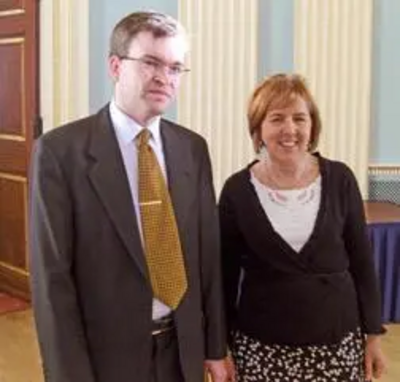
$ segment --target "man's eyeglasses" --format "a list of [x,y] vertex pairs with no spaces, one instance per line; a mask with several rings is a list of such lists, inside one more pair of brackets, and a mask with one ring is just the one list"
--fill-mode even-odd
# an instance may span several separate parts
[[173,78],[179,78],[182,74],[190,71],[191,70],[180,64],[167,64],[155,58],[148,57],[144,57],[138,58],[126,56],[120,56],[119,58],[123,60],[137,61],[143,68],[145,70],[153,74],[167,71],[166,72],[169,76]]

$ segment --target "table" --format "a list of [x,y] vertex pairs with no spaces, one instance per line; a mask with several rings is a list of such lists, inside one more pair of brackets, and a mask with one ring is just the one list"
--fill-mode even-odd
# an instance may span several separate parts
[[379,278],[382,300],[382,318],[384,323],[393,322],[400,322],[400,207],[391,203],[381,202],[366,202],[365,207],[369,234],[372,243],[375,265]]

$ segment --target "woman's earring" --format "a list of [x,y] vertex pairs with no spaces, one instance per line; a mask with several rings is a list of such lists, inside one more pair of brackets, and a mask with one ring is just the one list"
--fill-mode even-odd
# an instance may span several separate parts
[[262,141],[260,141],[260,143],[258,153],[258,158],[261,160],[268,160],[269,157],[267,148],[266,144]]

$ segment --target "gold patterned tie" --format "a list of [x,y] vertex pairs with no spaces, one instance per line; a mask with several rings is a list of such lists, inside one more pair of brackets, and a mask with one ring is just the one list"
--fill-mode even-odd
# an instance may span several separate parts
[[187,281],[182,251],[177,226],[169,192],[155,154],[148,142],[150,138],[150,131],[144,128],[137,138],[139,185],[139,201],[145,252],[154,296],[174,310],[178,306],[187,288]]

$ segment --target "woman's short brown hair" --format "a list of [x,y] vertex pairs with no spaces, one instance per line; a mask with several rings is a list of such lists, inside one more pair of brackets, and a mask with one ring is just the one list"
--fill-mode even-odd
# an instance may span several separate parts
[[151,32],[155,38],[168,37],[174,37],[178,35],[182,35],[186,37],[185,31],[181,24],[171,16],[161,13],[149,11],[150,12],[135,12],[128,15],[119,21],[113,29],[110,40],[109,56],[115,55],[119,57],[127,56],[131,41],[141,32]]
[[303,78],[296,74],[276,74],[265,79],[257,86],[252,95],[249,102],[247,115],[250,134],[257,152],[260,148],[261,144],[261,126],[268,112],[274,109],[283,108],[290,106],[294,99],[299,96],[307,103],[312,123],[311,128],[311,135],[309,145],[309,151],[314,151],[317,146],[321,131],[321,123],[320,114],[316,103]]

